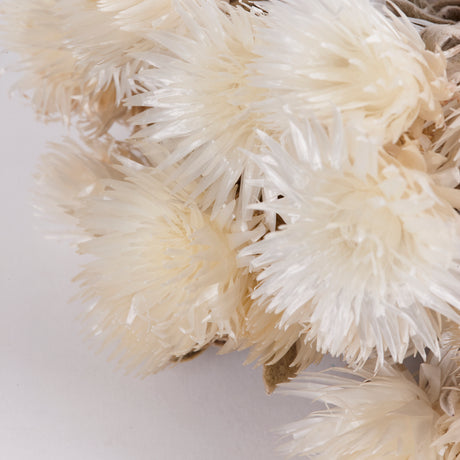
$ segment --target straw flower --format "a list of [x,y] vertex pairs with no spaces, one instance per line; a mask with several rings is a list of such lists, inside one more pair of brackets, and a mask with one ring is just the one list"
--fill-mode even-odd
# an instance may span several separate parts
[[80,127],[83,131],[99,136],[107,132],[115,121],[127,122],[129,115],[121,101],[139,90],[135,77],[145,64],[139,56],[153,45],[135,35],[122,30],[113,23],[111,16],[98,10],[94,0],[24,0],[20,2],[8,1],[2,6],[3,14],[2,40],[9,49],[20,56],[20,61],[13,69],[23,71],[25,75],[15,87],[28,96],[37,112],[47,120],[59,120],[68,123],[73,116],[78,116],[81,122]]
[[98,191],[100,180],[113,177],[121,177],[120,173],[113,167],[113,156],[118,153],[120,145],[113,141],[94,141],[84,140],[79,143],[67,137],[62,143],[51,143],[48,153],[41,157],[35,176],[34,206],[39,217],[47,222],[46,233],[50,236],[61,238],[70,238],[76,242],[85,236],[77,227],[76,212],[82,205],[82,199]]
[[431,355],[427,363],[421,365],[418,384],[407,370],[386,366],[376,375],[364,370],[353,373],[345,369],[335,369],[335,372],[313,373],[299,377],[290,387],[297,395],[326,404],[328,409],[312,413],[309,417],[288,426],[285,431],[293,439],[285,447],[286,453],[318,459],[346,459],[454,460],[460,453],[460,414],[458,350],[443,350],[443,358],[439,361]]
[[287,333],[291,325],[302,324],[308,339],[317,341],[318,351],[344,356],[346,360],[356,365],[362,365],[375,350],[381,366],[388,351],[394,361],[401,362],[412,345],[424,356],[426,346],[438,353],[439,313],[460,324],[460,292],[458,284],[460,252],[459,227],[460,219],[454,208],[438,194],[429,176],[421,171],[406,169],[390,155],[348,126],[345,133],[339,118],[330,136],[314,121],[307,125],[292,121],[292,133],[283,146],[261,133],[267,146],[266,154],[253,156],[263,171],[269,188],[275,189],[282,198],[274,202],[260,203],[255,208],[278,213],[287,224],[241,252],[245,256],[254,256],[250,266],[258,275],[258,284],[253,295],[260,312],[281,314],[277,327]]
[[268,13],[264,26],[258,30],[259,41],[254,52],[260,56],[252,66],[251,84],[269,90],[271,95],[260,104],[260,111],[270,113],[266,121],[272,129],[287,127],[286,123],[280,127],[279,113],[286,105],[292,114],[299,118],[307,118],[312,111],[320,121],[330,125],[334,116],[334,107],[338,107],[346,120],[353,120],[382,142],[396,142],[401,135],[419,117],[442,125],[442,112],[440,102],[450,98],[451,92],[446,76],[446,63],[442,54],[427,50],[417,31],[406,18],[395,17],[381,4],[367,0],[336,0],[325,2],[321,0],[302,1],[284,0],[263,3]]
[[[129,104],[147,109],[135,118],[136,123],[145,127],[136,135],[156,141],[175,139],[177,143],[170,156],[160,167],[164,169],[173,164],[178,164],[174,178],[184,185],[197,181],[193,197],[205,192],[204,202],[216,212],[225,202],[241,176],[251,178],[254,173],[248,165],[247,157],[240,149],[254,150],[258,140],[254,130],[258,116],[251,109],[252,102],[260,100],[262,91],[247,84],[248,73],[247,64],[254,59],[253,51],[255,39],[254,24],[264,20],[255,10],[250,11],[213,0],[176,1],[176,7],[187,27],[187,34],[155,33],[150,36],[167,50],[167,55],[153,53],[147,58],[153,68],[141,73],[140,79],[147,91],[130,99]],[[239,207],[246,210],[246,204],[254,200],[258,191],[247,191],[244,179],[241,184]]]
[[163,184],[164,178],[154,168],[134,166],[126,159],[124,166],[117,168],[125,176],[124,180],[104,180],[104,191],[88,199],[78,214],[79,224],[86,232],[97,236],[80,245],[80,252],[90,256],[91,260],[79,277],[83,290],[83,297],[94,302],[88,316],[96,335],[102,334],[105,342],[117,341],[116,353],[120,354],[120,362],[130,370],[137,368],[140,374],[145,375],[159,370],[171,362],[178,361],[201,350],[214,341],[223,340],[227,341],[225,351],[237,345],[242,325],[242,313],[248,300],[247,269],[239,267],[235,250],[247,240],[260,238],[259,231],[233,234],[231,230],[235,202],[229,202],[212,221],[183,193],[174,193]]

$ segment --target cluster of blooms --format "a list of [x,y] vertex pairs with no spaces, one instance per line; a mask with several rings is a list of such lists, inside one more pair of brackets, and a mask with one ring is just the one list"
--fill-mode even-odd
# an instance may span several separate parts
[[[178,0],[6,0],[1,13],[4,46],[23,57],[15,67],[24,73],[17,85],[44,120],[60,120],[77,129],[80,138],[56,143],[43,159],[37,174],[40,213],[61,225],[52,229],[69,238],[89,260],[79,278],[83,298],[91,303],[86,319],[105,344],[112,343],[122,365],[145,376],[188,358],[215,342],[225,351],[250,348],[249,360],[264,364],[267,389],[292,378],[326,353],[343,358],[350,368],[335,374],[303,374],[288,385],[303,395],[324,402],[329,408],[287,428],[292,439],[287,452],[326,459],[460,459],[460,214],[460,127],[459,52],[460,34],[448,2],[399,0],[388,5],[379,0],[270,0],[266,1]],[[417,384],[402,363],[406,357],[417,354],[422,358]]]

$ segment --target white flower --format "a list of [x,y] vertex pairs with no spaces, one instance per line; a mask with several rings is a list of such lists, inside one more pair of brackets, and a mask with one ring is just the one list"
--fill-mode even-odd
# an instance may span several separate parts
[[121,102],[127,97],[138,92],[139,88],[135,75],[145,66],[140,54],[155,45],[121,29],[113,23],[112,17],[98,10],[94,0],[23,0],[19,2],[10,0],[3,5],[3,23],[2,38],[7,48],[22,57],[16,69],[24,71],[24,76],[16,87],[31,97],[32,103],[39,114],[50,120],[63,119],[68,122],[74,114],[83,119],[81,127],[86,131],[99,135],[105,133],[115,121],[126,121],[128,114]]
[[[148,125],[137,134],[158,141],[174,139],[178,142],[170,157],[159,166],[165,168],[173,164],[178,164],[175,175],[184,186],[197,179],[197,187],[192,196],[197,196],[204,191],[207,205],[212,205],[215,213],[223,205],[241,176],[245,179],[256,174],[248,164],[247,156],[240,149],[255,150],[255,145],[258,141],[255,130],[258,115],[251,110],[251,105],[262,98],[263,90],[250,87],[247,82],[248,73],[247,64],[254,59],[253,49],[255,40],[254,23],[264,20],[260,15],[213,0],[176,1],[176,7],[187,28],[187,34],[175,34],[160,32],[151,35],[169,54],[153,53],[146,58],[154,68],[141,73],[140,79],[147,91],[127,101],[133,105],[147,108],[134,119],[141,126]],[[239,206],[242,211],[257,196],[258,190],[246,189],[244,179],[241,183]]]
[[105,190],[97,196],[91,196],[78,213],[80,226],[88,233],[97,236],[80,245],[80,252],[92,257],[79,278],[83,288],[83,297],[95,301],[88,318],[94,325],[95,334],[102,334],[106,342],[116,341],[121,362],[130,370],[136,368],[143,375],[157,371],[172,362],[177,361],[217,340],[226,340],[226,350],[235,347],[241,333],[243,316],[248,298],[248,275],[245,267],[239,268],[235,250],[249,239],[260,237],[259,231],[233,234],[231,230],[235,202],[228,203],[212,221],[182,192],[174,193],[162,183],[165,179],[154,168],[132,166],[129,162],[119,169],[125,180],[104,180]]
[[77,229],[76,211],[82,206],[82,200],[91,195],[99,193],[103,188],[102,179],[113,178],[122,178],[122,174],[115,169],[116,156],[122,153],[126,146],[112,140],[98,141],[83,140],[80,144],[70,139],[65,139],[62,143],[51,143],[49,152],[41,158],[35,177],[36,183],[34,194],[34,205],[39,217],[52,224],[45,229],[48,235],[58,237],[69,237],[77,241],[85,237],[81,230]]
[[69,117],[76,104],[74,97],[79,94],[79,81],[72,73],[75,64],[75,60],[71,53],[62,45],[64,38],[63,25],[64,21],[60,14],[57,0],[25,0],[20,2],[12,1],[2,3],[3,22],[2,41],[7,43],[8,49],[22,56],[22,63],[20,69],[25,71],[26,75],[18,85],[25,92],[32,90],[32,102],[40,113],[48,116],[54,115],[58,112]]
[[285,430],[293,439],[285,447],[286,453],[327,460],[351,459],[356,460],[382,459],[419,460],[455,460],[460,453],[460,411],[458,359],[456,350],[443,351],[443,357],[440,362],[431,356],[428,363],[420,366],[419,384],[415,382],[409,372],[386,366],[376,375],[364,370],[354,373],[345,369],[336,369],[335,375],[330,372],[305,374],[288,386],[299,395],[326,404],[328,409],[312,413],[308,418],[289,425]]
[[261,113],[272,112],[266,121],[273,130],[286,127],[277,114],[286,106],[294,116],[303,119],[310,116],[311,112],[324,123],[329,124],[333,118],[334,107],[338,107],[347,121],[352,120],[360,124],[368,133],[385,142],[395,142],[420,115],[425,121],[442,122],[441,102],[451,96],[446,76],[446,63],[442,54],[427,51],[417,31],[407,19],[395,17],[380,3],[369,0],[311,0],[307,1],[285,0],[266,2],[263,7],[268,13],[266,20],[258,32],[259,40],[254,52],[260,56],[252,66],[251,84],[269,90],[271,95],[259,105]]
[[261,203],[256,208],[278,213],[286,223],[279,231],[269,233],[263,240],[243,250],[242,256],[255,255],[250,267],[258,273],[259,283],[253,294],[261,311],[282,314],[277,327],[282,331],[295,324],[303,324],[308,339],[317,341],[318,351],[344,356],[348,361],[358,365],[364,363],[375,349],[379,364],[383,363],[387,350],[396,362],[401,362],[412,345],[424,356],[426,346],[438,353],[439,313],[460,324],[460,279],[460,218],[452,206],[438,195],[429,176],[422,172],[403,167],[394,158],[348,126],[346,133],[338,119],[330,136],[314,122],[308,125],[292,124],[292,137],[286,139],[284,147],[261,133],[268,147],[265,157],[259,154],[253,156],[265,173],[268,187],[277,191],[282,198],[275,202]]

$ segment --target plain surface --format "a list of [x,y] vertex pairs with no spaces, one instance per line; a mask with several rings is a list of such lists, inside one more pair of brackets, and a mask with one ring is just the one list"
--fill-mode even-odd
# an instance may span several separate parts
[[[194,360],[142,380],[126,376],[104,357],[91,350],[78,316],[85,308],[78,302],[67,302],[78,290],[70,281],[79,271],[79,259],[65,243],[47,240],[35,228],[37,224],[30,205],[32,177],[39,156],[46,151],[46,142],[59,140],[65,131],[60,125],[44,125],[36,122],[32,109],[19,97],[10,99],[7,92],[18,75],[4,75],[0,80],[0,131],[2,163],[0,169],[1,228],[0,233],[0,297],[1,305],[0,338],[0,459],[17,460],[120,460],[124,459],[147,460],[266,460],[282,458],[276,451],[281,442],[275,431],[287,423],[305,417],[311,408],[306,400],[276,394],[269,397],[265,394],[260,369],[242,365],[246,352],[219,356],[213,347]],[[328,358],[320,367],[325,368],[336,362]],[[0,68],[10,58],[1,55]]]

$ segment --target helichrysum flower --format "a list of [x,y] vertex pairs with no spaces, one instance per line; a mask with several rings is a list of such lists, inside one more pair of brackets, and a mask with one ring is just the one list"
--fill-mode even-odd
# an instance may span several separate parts
[[442,123],[441,101],[448,99],[451,93],[446,77],[446,63],[442,54],[426,50],[425,46],[417,31],[408,20],[391,15],[382,4],[368,0],[313,0],[307,1],[286,0],[265,2],[264,7],[268,14],[262,28],[257,31],[259,40],[254,52],[259,56],[251,67],[251,84],[269,90],[269,95],[259,106],[261,113],[271,113],[265,120],[273,130],[287,127],[278,114],[286,105],[293,115],[300,118],[307,118],[313,112],[318,119],[329,125],[333,119],[335,106],[339,108],[345,120],[352,120],[362,125],[367,132],[383,142],[395,142],[411,125],[418,117],[438,123]]
[[109,139],[94,141],[85,140],[78,142],[71,139],[65,139],[62,143],[52,143],[48,153],[41,158],[35,177],[36,181],[35,196],[35,206],[38,215],[51,225],[46,229],[47,235],[52,235],[60,238],[69,237],[77,241],[85,237],[84,233],[77,228],[76,212],[83,204],[83,200],[92,194],[99,193],[103,188],[102,179],[115,178],[122,179],[122,174],[113,167],[117,164],[116,156],[122,153],[123,147],[120,143]]
[[455,460],[460,453],[460,411],[458,359],[456,350],[443,351],[443,357],[440,361],[431,356],[428,363],[421,365],[418,385],[408,371],[386,366],[376,375],[364,370],[353,373],[344,369],[335,372],[313,373],[299,377],[290,387],[297,395],[326,404],[328,409],[312,413],[309,417],[288,426],[285,431],[292,439],[285,449],[290,455],[300,455],[321,460],[351,459],[356,460],[383,459],[406,460]]
[[230,202],[212,220],[183,192],[173,193],[164,183],[160,173],[153,168],[133,166],[128,162],[118,170],[125,176],[124,180],[104,180],[105,189],[98,195],[90,197],[78,214],[80,227],[96,237],[80,245],[80,252],[92,257],[79,278],[82,284],[84,298],[93,300],[94,304],[89,313],[89,319],[94,325],[94,334],[102,334],[106,341],[117,341],[120,361],[130,369],[137,368],[141,374],[156,372],[171,362],[180,360],[190,354],[199,351],[215,340],[226,340],[229,349],[237,345],[248,298],[248,275],[245,267],[239,267],[235,250],[248,239],[260,237],[259,230],[245,234],[231,232],[234,202]]
[[115,121],[121,120],[125,121],[128,116],[126,108],[122,104],[123,99],[137,92],[139,88],[136,81],[136,75],[144,66],[141,56],[142,52],[151,48],[153,44],[121,29],[114,24],[111,16],[98,10],[94,0],[23,0],[18,2],[10,0],[3,5],[3,21],[2,40],[10,50],[18,54],[21,60],[17,67],[25,73],[17,86],[21,91],[30,96],[33,104],[38,113],[48,119],[69,121],[72,116],[77,115],[83,120],[81,127],[86,131],[99,135],[105,133]]
[[[197,180],[197,186],[193,193],[193,197],[205,192],[205,200],[208,206],[214,204],[215,213],[224,204],[239,179],[251,177],[253,173],[248,165],[247,157],[240,149],[255,150],[255,145],[258,141],[255,131],[257,116],[250,107],[254,102],[260,100],[263,90],[250,87],[247,82],[248,72],[247,64],[254,59],[253,49],[255,40],[254,23],[264,20],[259,14],[212,0],[201,0],[185,1],[178,0],[175,5],[187,29],[187,34],[175,34],[160,32],[150,35],[168,52],[165,54],[153,53],[146,58],[154,68],[140,73],[141,82],[147,90],[129,100],[130,104],[146,108],[134,121],[145,128],[137,134],[157,141],[175,139],[177,144],[169,157],[160,167],[178,164],[175,175],[184,186]],[[239,208],[246,209],[245,205],[254,199],[258,192],[245,188],[245,179],[240,182]]]
[[393,157],[348,125],[346,133],[338,118],[330,135],[314,122],[303,124],[292,121],[292,136],[281,145],[261,133],[268,147],[265,155],[253,155],[265,175],[268,187],[278,191],[280,199],[274,202],[257,204],[256,208],[279,213],[286,223],[279,231],[267,234],[265,238],[243,250],[242,255],[254,255],[251,266],[258,274],[259,283],[253,294],[262,316],[266,311],[281,315],[276,327],[288,334],[290,325],[301,324],[308,340],[316,340],[318,351],[344,356],[349,362],[362,365],[376,349],[379,364],[383,363],[387,351],[396,362],[401,362],[412,345],[424,356],[426,346],[438,352],[439,313],[459,323],[460,296],[459,279],[460,244],[459,236],[460,218],[449,202],[440,197],[430,176],[423,172],[405,168]]
[[8,43],[8,49],[22,56],[21,70],[25,71],[26,75],[18,85],[25,92],[32,91],[32,102],[39,112],[47,116],[52,116],[58,113],[68,117],[77,104],[76,98],[80,93],[78,77],[73,74],[75,63],[75,59],[71,52],[62,45],[65,39],[63,30],[64,20],[61,15],[57,0],[26,0],[19,2],[11,1],[2,5],[3,21],[2,41]]

